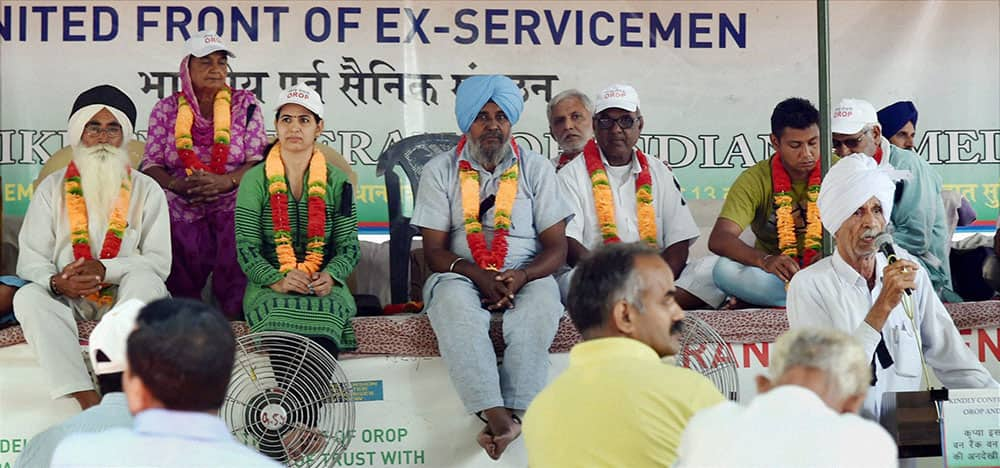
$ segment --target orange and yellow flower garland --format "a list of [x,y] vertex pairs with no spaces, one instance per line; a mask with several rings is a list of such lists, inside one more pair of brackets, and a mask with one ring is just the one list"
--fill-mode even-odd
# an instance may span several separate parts
[[288,186],[280,150],[280,143],[276,143],[268,153],[265,165],[265,175],[268,181],[276,252],[280,267],[279,271],[283,273],[296,269],[312,274],[320,270],[323,261],[325,246],[325,238],[327,171],[325,159],[319,149],[314,149],[309,166],[309,176],[306,187],[308,210],[307,243],[303,262],[299,263],[293,248],[289,218],[288,195]]
[[807,197],[806,230],[803,241],[803,253],[799,256],[797,236],[795,230],[795,223],[792,215],[793,207],[792,184],[789,176],[783,165],[779,153],[772,157],[772,179],[777,222],[777,231],[779,247],[783,254],[795,258],[802,267],[810,265],[820,257],[822,246],[822,228],[817,202],[821,181],[820,165],[818,161],[808,178]]
[[[75,259],[93,259],[89,241],[89,229],[87,209],[82,189],[80,173],[74,162],[69,163],[64,180],[64,189],[71,235],[71,242]],[[121,247],[122,240],[127,224],[127,216],[132,186],[130,169],[126,168],[126,173],[122,180],[118,195],[109,218],[109,224],[102,247],[100,255],[100,259],[108,259],[117,257]],[[85,298],[102,305],[110,304],[115,300],[108,284],[102,284],[100,292],[89,295]]]
[[[617,233],[613,193],[607,174],[595,141],[591,139],[585,146],[583,154],[591,180],[597,217],[604,244],[622,242]],[[653,204],[652,182],[647,157],[640,151],[636,150],[636,156],[641,168],[635,183],[636,189],[637,215],[640,240],[656,248],[658,237],[655,212]]]
[[185,170],[189,176],[196,170],[207,171],[217,174],[225,174],[225,165],[229,156],[229,148],[231,137],[231,89],[226,85],[216,93],[213,103],[213,125],[214,129],[213,144],[211,150],[211,161],[209,166],[205,166],[195,153],[192,132],[194,121],[194,114],[188,101],[182,92],[177,93],[178,101],[178,110],[175,125],[175,144],[180,158],[185,165]]
[[[487,270],[500,271],[504,266],[508,248],[507,239],[511,225],[511,218],[514,201],[518,190],[518,183],[520,159],[520,150],[512,139],[511,143],[515,156],[515,163],[501,175],[496,196],[494,220],[494,231],[491,248],[487,249],[485,238],[479,218],[480,196],[480,186],[478,173],[467,160],[459,160],[459,180],[464,222],[468,245],[478,266]],[[460,157],[462,151],[466,143],[466,137],[462,136],[456,148],[456,157]]]

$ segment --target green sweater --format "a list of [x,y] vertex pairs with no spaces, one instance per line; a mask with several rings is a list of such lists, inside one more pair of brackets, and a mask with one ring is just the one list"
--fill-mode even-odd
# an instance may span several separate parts
[[[280,272],[273,235],[272,210],[265,172],[265,164],[261,163],[246,172],[241,182],[236,202],[235,217],[235,233],[239,264],[250,282],[262,286],[270,285],[282,279],[284,275]],[[321,270],[326,272],[341,285],[346,285],[346,280],[357,264],[359,256],[358,225],[352,187],[347,178],[341,171],[327,163],[326,219],[324,229],[326,240],[324,260]],[[299,261],[303,261],[307,238],[308,218],[308,206],[305,188],[309,171],[304,174],[303,195],[298,201],[289,196],[289,221],[293,248]]]

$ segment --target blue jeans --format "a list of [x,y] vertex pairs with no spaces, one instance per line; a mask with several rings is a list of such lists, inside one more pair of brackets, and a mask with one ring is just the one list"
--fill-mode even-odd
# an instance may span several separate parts
[[713,278],[717,286],[726,293],[741,300],[755,305],[773,307],[784,307],[786,303],[786,283],[778,277],[757,267],[745,265],[725,257],[720,257],[713,270]]

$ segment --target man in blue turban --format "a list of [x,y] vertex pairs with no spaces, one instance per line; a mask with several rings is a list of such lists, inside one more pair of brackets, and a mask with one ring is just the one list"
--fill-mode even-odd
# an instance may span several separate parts
[[882,127],[882,134],[888,136],[889,142],[899,147],[916,152],[914,143],[915,133],[915,127],[917,123],[918,116],[918,112],[912,101],[898,101],[878,111],[877,116],[878,120]]
[[[469,414],[476,414],[486,425],[476,438],[489,456],[495,460],[520,433],[520,418],[514,413],[524,411],[537,393],[545,386],[549,363],[548,351],[563,313],[558,287],[551,274],[565,262],[566,252],[565,224],[573,215],[562,197],[554,169],[544,156],[516,144],[510,135],[523,110],[523,92],[507,77],[497,75],[467,77],[456,90],[456,120],[464,135],[456,147],[431,159],[424,167],[410,224],[421,228],[426,262],[432,272],[423,289],[427,312],[455,388]],[[491,313],[503,314],[503,363],[499,366],[490,334]]]

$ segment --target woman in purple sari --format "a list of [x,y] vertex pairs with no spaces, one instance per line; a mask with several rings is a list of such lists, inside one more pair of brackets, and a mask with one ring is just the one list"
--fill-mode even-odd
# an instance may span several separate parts
[[242,318],[242,302],[247,280],[236,260],[234,213],[237,188],[244,173],[262,158],[261,152],[266,140],[260,105],[251,91],[231,89],[227,84],[228,58],[234,56],[216,35],[198,31],[186,42],[188,54],[180,63],[181,91],[158,101],[149,117],[149,130],[141,169],[158,182],[165,191],[170,209],[173,259],[167,286],[173,296],[199,298],[211,272],[213,291],[220,309],[231,319]]

